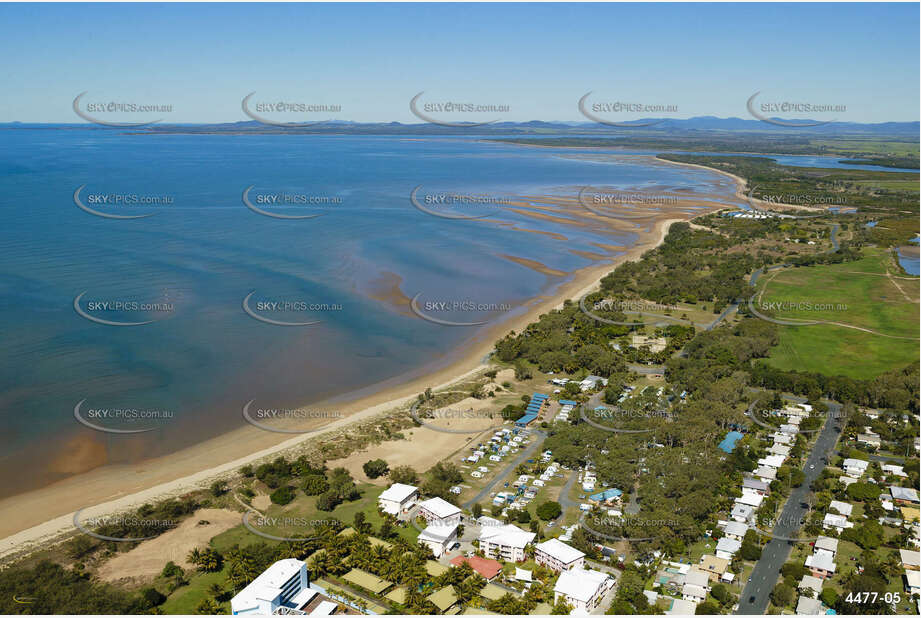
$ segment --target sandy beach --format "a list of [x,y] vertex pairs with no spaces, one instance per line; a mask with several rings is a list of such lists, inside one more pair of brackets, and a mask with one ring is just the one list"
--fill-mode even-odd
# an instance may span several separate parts
[[[45,487],[0,501],[0,558],[13,556],[72,534],[74,512],[82,510],[80,519],[123,512],[209,484],[214,479],[231,475],[242,465],[302,447],[306,442],[405,405],[427,388],[438,390],[484,370],[486,358],[497,340],[510,331],[519,331],[542,314],[561,306],[565,300],[578,298],[596,287],[601,278],[622,262],[635,259],[662,242],[670,225],[722,207],[711,202],[700,202],[690,211],[686,206],[663,210],[660,214],[636,227],[637,242],[623,253],[569,274],[552,292],[532,299],[523,311],[481,331],[461,348],[448,354],[441,368],[401,381],[395,380],[363,389],[371,394],[353,400],[334,404],[343,416],[313,432],[301,434],[276,434],[247,426],[166,456],[131,465],[106,465]],[[420,461],[431,459],[421,452]],[[603,217],[598,217],[599,224],[606,224]]]

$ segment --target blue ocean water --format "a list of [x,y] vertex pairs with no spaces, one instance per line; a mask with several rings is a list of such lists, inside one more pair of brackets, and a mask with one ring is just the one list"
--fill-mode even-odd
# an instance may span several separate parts
[[[480,327],[448,327],[419,319],[408,310],[405,298],[509,305],[511,310],[439,313],[445,320],[499,319],[523,310],[524,303],[567,279],[527,266],[537,263],[566,274],[593,263],[584,253],[616,255],[611,245],[630,246],[636,235],[505,210],[483,221],[441,219],[419,211],[408,200],[413,189],[511,196],[573,193],[573,187],[591,184],[628,189],[662,187],[702,193],[722,192],[730,202],[733,186],[723,177],[704,170],[572,156],[571,151],[530,148],[465,139],[345,136],[133,135],[120,130],[86,129],[3,130],[0,139],[0,207],[3,216],[0,288],[0,419],[5,429],[0,441],[0,495],[7,495],[81,471],[66,460],[84,439],[105,453],[104,462],[132,461],[168,452],[242,425],[241,408],[249,399],[272,406],[304,405],[354,393],[447,363],[453,350],[475,337]],[[97,408],[168,410],[169,420],[151,424],[98,421],[106,427],[157,427],[135,436],[96,432],[75,421],[75,405],[83,401],[82,413]],[[281,214],[317,213],[323,216],[300,221],[262,216],[246,208],[240,196],[252,185],[251,196],[289,194],[335,198],[335,205],[278,209]],[[312,326],[277,326],[251,318],[241,304],[252,291],[252,302],[296,301],[327,306],[319,310],[262,313],[279,321],[320,321]],[[118,300],[156,303],[163,311],[93,310],[93,303]],[[153,197],[169,203],[113,208],[97,200],[106,195]],[[77,207],[73,195],[81,186],[80,203],[106,214],[152,214],[147,218],[120,220],[94,216]],[[77,306],[94,316],[114,322],[153,321],[139,326],[111,326],[85,319],[74,309],[74,299],[83,294]]]

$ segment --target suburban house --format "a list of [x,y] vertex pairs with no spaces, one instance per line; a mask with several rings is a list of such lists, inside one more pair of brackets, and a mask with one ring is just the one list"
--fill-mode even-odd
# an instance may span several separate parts
[[309,588],[309,578],[306,563],[295,559],[283,559],[274,563],[231,599],[231,610],[233,615],[249,614],[262,615],[271,615],[281,607],[299,610],[318,593]]
[[551,569],[558,572],[568,570],[575,568],[581,570],[584,566],[584,553],[554,538],[539,544],[535,546],[535,560],[537,564],[546,566]]
[[710,588],[709,574],[701,570],[695,566],[690,569],[685,577],[685,582],[682,588],[682,599],[696,603],[701,603],[705,600]]
[[768,483],[776,479],[777,469],[769,466],[762,465],[757,468],[753,474],[757,478],[762,481]]
[[890,486],[890,493],[893,499],[896,504],[905,505],[919,504],[919,495],[916,489],[895,486]]
[[903,567],[906,571],[911,571],[909,570],[918,571],[921,567],[919,564],[919,551],[900,549],[899,551],[901,560]]
[[911,595],[921,595],[921,571],[913,570],[915,571],[906,571],[904,575],[905,585],[905,590]]
[[730,513],[731,518],[735,521],[749,524],[753,523],[755,512],[752,507],[742,504],[735,504]]
[[884,474],[897,476],[902,477],[906,477],[907,475],[904,471],[904,467],[899,465],[891,464],[883,464],[881,468]]
[[418,498],[418,488],[413,486],[399,483],[394,483],[381,494],[378,499],[378,503],[381,510],[392,515],[398,515],[409,510]]
[[789,434],[780,432],[776,432],[771,436],[775,444],[792,445],[793,441],[793,437]]
[[819,536],[814,543],[814,551],[822,550],[830,553],[833,557],[837,557],[838,539],[824,536]]
[[874,447],[878,449],[881,445],[880,436],[874,433],[859,433],[856,438],[858,443],[863,444]]
[[832,528],[836,530],[840,534],[844,529],[853,527],[853,524],[847,520],[847,518],[841,515],[830,513],[826,513],[823,522],[823,527],[825,530]]
[[435,497],[419,503],[419,514],[431,525],[449,526],[459,524],[461,516],[461,510],[456,506],[439,497]]
[[852,458],[848,458],[843,461],[843,468],[846,474],[854,478],[859,478],[866,473],[869,463],[868,461]]
[[734,555],[738,552],[741,547],[741,543],[740,541],[724,537],[718,540],[715,552],[716,557],[731,560]]
[[590,612],[598,607],[605,595],[614,586],[614,579],[608,574],[592,570],[573,569],[561,573],[554,587],[554,603],[558,603],[561,598],[573,607],[574,611],[583,612]]
[[765,496],[770,493],[769,484],[758,479],[750,478],[746,478],[743,480],[742,489],[743,493],[750,492],[756,493]]
[[526,560],[525,547],[535,539],[536,533],[527,532],[513,525],[507,524],[502,526],[494,526],[482,528],[479,537],[479,545],[486,557],[500,559],[507,561],[520,562]]
[[834,500],[829,504],[829,508],[834,510],[841,515],[845,517],[850,517],[854,507],[850,504],[836,500]]
[[786,458],[790,455],[791,447],[777,443],[774,443],[768,450],[769,454],[782,456]]
[[747,524],[735,521],[731,521],[726,523],[724,530],[724,536],[729,539],[738,541],[742,541],[749,528]]
[[741,504],[750,506],[755,509],[761,506],[764,499],[764,495],[752,492],[744,492],[741,496],[735,499],[735,504]]
[[822,579],[809,575],[804,575],[798,586],[799,591],[801,592],[814,591],[814,598],[818,598],[822,590]]
[[667,615],[681,615],[685,616],[690,615],[694,615],[696,610],[696,603],[680,599],[673,599],[671,608],[664,613]]
[[783,465],[784,461],[784,457],[777,455],[771,455],[759,459],[757,463],[761,465],[777,469]]
[[823,615],[826,613],[820,600],[807,597],[801,595],[799,598],[796,609],[796,615]]
[[429,546],[436,558],[444,554],[457,540],[458,524],[444,525],[440,523],[436,523],[429,526],[419,534],[417,541]]
[[704,555],[697,566],[700,570],[707,573],[711,582],[715,583],[721,580],[722,576],[729,569],[730,559],[709,555]]
[[807,557],[805,561],[805,565],[811,572],[813,576],[823,579],[833,576],[836,570],[836,564],[834,558],[834,554],[828,551],[820,549],[816,547],[813,554]]

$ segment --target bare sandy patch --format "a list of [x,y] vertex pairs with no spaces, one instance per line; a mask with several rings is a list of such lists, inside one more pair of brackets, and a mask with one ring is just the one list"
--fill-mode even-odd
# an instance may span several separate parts
[[[328,461],[327,467],[345,467],[356,480],[383,485],[390,483],[387,478],[369,479],[361,467],[369,460],[382,459],[387,462],[390,468],[407,465],[422,473],[464,447],[482,441],[482,437],[502,422],[495,400],[467,398],[444,407],[454,410],[474,413],[478,418],[445,418],[426,420],[429,425],[455,430],[467,430],[473,433],[452,433],[440,431],[427,426],[410,429],[404,432],[405,440],[387,441],[351,455],[347,458]],[[495,413],[494,419],[479,415],[491,412]]]
[[252,506],[259,511],[263,511],[268,508],[271,504],[271,500],[269,495],[265,494],[260,494],[252,498]]
[[187,562],[187,554],[193,549],[206,547],[211,538],[241,523],[241,513],[226,509],[199,509],[177,527],[153,539],[143,542],[132,550],[118,555],[104,563],[98,572],[98,577],[104,581],[111,582],[122,580],[147,581],[152,579],[161,572],[166,563],[171,561],[187,570],[195,566]]

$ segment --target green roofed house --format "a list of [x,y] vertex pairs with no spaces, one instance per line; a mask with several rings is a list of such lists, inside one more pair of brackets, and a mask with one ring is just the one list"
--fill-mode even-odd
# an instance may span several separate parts
[[357,533],[357,532],[354,528],[348,527],[339,532],[337,536],[345,537],[349,537]]
[[[463,615],[492,615],[493,613],[486,610],[481,609],[477,608],[469,607],[464,611]],[[548,614],[550,610],[548,605]]]
[[444,574],[448,572],[448,568],[433,560],[426,560],[425,567],[428,574],[433,577],[437,577]]
[[481,596],[491,601],[501,599],[507,592],[507,591],[492,583],[488,583],[479,593]]
[[382,579],[368,572],[361,569],[353,569],[343,576],[344,580],[376,594],[381,594],[386,590],[395,585],[388,581]]
[[379,546],[383,547],[388,550],[392,548],[392,544],[386,541],[377,538],[372,536],[367,538],[372,546]]
[[537,605],[531,613],[533,615],[550,615],[552,611],[551,605],[545,602]]
[[438,610],[444,613],[457,603],[457,598],[453,589],[450,585],[445,587],[429,595],[426,599],[434,604]]
[[405,603],[406,599],[406,588],[401,586],[393,589],[385,595],[385,598],[393,602],[401,605]]

